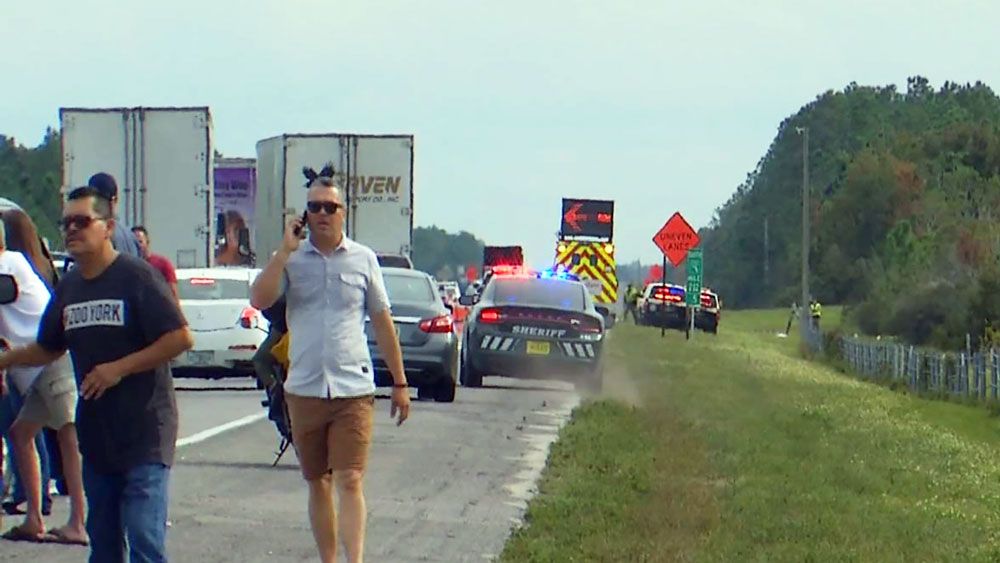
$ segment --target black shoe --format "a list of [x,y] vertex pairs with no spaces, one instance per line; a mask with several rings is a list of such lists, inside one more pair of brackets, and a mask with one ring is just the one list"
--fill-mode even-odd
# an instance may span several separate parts
[[[3,503],[2,504],[2,508],[7,515],[23,515],[27,512],[19,506],[22,503],[16,503],[12,501],[8,501]],[[43,516],[51,516],[51,504],[45,506],[43,504],[42,512]]]

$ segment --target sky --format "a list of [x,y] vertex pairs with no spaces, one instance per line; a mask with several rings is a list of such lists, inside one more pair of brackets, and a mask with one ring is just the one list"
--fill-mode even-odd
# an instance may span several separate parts
[[614,2],[544,1],[477,2],[458,0],[336,2],[315,0],[173,0],[167,4],[102,0],[52,0],[41,2],[6,1],[0,5],[0,33],[5,47],[0,62],[0,132],[34,147],[48,126],[57,127],[59,107],[210,106],[217,149],[227,156],[255,156],[256,141],[279,134],[338,132],[415,134],[415,224],[471,232],[491,245],[523,244],[528,261],[537,267],[551,264],[563,196],[615,200],[615,239],[618,261],[658,262],[661,255],[650,239],[675,210],[681,212],[696,229],[706,225],[766,152],[781,121],[825,91],[856,82],[863,85],[896,84],[904,92],[907,76],[923,75],[937,88],[945,81],[1000,83],[995,22],[1000,20],[1000,2],[899,0],[675,2],[618,0]]

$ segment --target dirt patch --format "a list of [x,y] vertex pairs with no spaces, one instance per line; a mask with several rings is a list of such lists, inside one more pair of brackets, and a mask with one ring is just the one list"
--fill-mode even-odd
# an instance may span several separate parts
[[628,358],[622,351],[621,347],[611,345],[618,335],[611,333],[608,337],[608,341],[604,344],[607,355],[604,359],[604,365],[602,391],[599,396],[586,398],[615,400],[631,407],[637,408],[643,406],[642,394],[636,379],[630,372]]
[[641,407],[643,403],[641,394],[637,384],[630,374],[625,363],[618,358],[608,358],[614,360],[605,366],[603,388],[600,398],[604,398],[616,400],[633,407]]

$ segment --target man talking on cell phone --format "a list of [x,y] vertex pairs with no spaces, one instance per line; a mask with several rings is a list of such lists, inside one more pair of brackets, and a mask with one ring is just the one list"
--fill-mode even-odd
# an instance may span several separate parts
[[[374,251],[344,236],[345,211],[342,192],[332,179],[333,171],[327,167],[318,175],[308,168],[307,214],[308,238],[302,241],[303,220],[298,216],[287,224],[281,249],[277,251],[252,285],[252,305],[260,310],[270,307],[284,292],[290,343],[290,369],[284,388],[291,421],[293,439],[304,479],[309,483],[309,519],[322,562],[336,562],[338,519],[341,538],[350,563],[363,561],[366,509],[362,486],[371,439],[375,385],[373,367],[364,328],[366,315],[370,318],[378,344],[394,380],[390,416],[398,416],[398,425],[409,417],[410,399],[399,345],[380,268]],[[339,514],[334,510],[333,494],[334,485],[339,499]]]

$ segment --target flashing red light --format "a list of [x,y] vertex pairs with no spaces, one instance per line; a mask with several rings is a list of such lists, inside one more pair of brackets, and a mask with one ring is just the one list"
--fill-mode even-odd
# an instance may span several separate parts
[[500,265],[492,267],[492,275],[495,277],[531,277],[531,271],[519,265]]
[[597,221],[600,223],[610,224],[612,221],[612,215],[608,213],[597,213]]
[[485,309],[480,312],[479,318],[480,322],[488,324],[492,324],[500,322],[501,318],[501,312],[497,309]]
[[511,275],[519,273],[523,270],[522,266],[514,265],[500,264],[502,265],[496,265],[491,268],[494,275]]
[[246,329],[257,328],[258,324],[258,310],[252,307],[245,307],[241,313],[239,322],[241,327]]
[[452,317],[449,315],[442,315],[437,317],[421,320],[418,326],[421,331],[428,333],[449,333],[453,331],[454,327]]
[[192,278],[188,281],[193,285],[213,285],[217,282],[211,278]]
[[659,300],[673,302],[680,302],[683,300],[683,296],[679,290],[674,290],[670,288],[660,287],[655,290],[653,298]]

